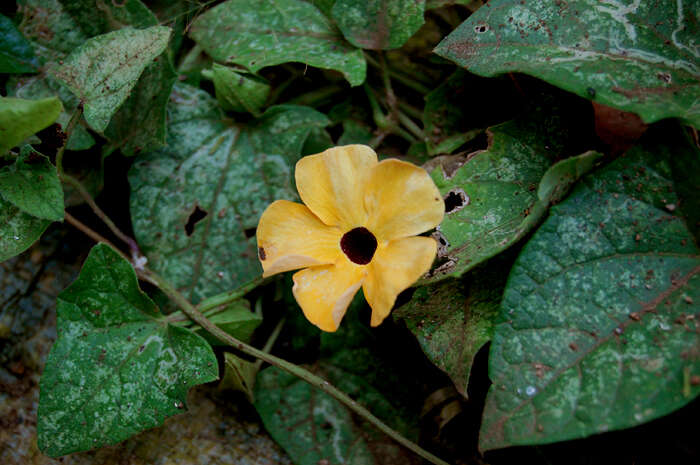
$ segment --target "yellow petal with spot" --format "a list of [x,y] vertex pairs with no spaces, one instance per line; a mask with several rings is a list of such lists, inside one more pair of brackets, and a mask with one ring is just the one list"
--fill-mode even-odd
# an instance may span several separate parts
[[341,260],[336,265],[322,266],[304,269],[294,274],[293,294],[303,311],[307,319],[323,331],[332,332],[336,331],[351,301],[359,289],[366,274],[366,268],[352,264],[347,260]]
[[372,175],[366,187],[365,204],[369,220],[366,227],[376,235],[379,241],[383,241],[416,235],[431,229],[440,224],[444,215],[444,202],[440,193],[433,181],[424,169],[410,163],[394,159],[387,159],[377,164],[372,171]]
[[365,224],[367,217],[363,202],[363,191],[373,167],[377,165],[377,155],[370,147],[362,145],[349,145],[329,149],[319,154],[304,157],[297,162],[295,173],[297,188],[302,201],[326,224],[340,227],[345,231]]
[[336,227],[332,227],[325,224],[304,205],[284,200],[278,200],[269,205],[260,218],[257,230],[257,240],[259,256],[264,272],[265,277],[278,273],[310,266],[330,264],[344,258],[340,246],[341,231]]
[[378,248],[372,261],[368,267],[368,273],[363,285],[363,291],[366,299],[372,309],[371,326],[378,326],[389,314],[399,293],[409,287],[430,269],[437,251],[437,244],[434,239],[427,237],[409,237],[391,241]]

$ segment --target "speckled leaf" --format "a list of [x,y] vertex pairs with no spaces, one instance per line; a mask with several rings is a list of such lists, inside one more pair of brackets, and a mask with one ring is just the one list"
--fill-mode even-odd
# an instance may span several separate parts
[[437,46],[436,53],[455,62],[476,74],[490,76],[511,72],[520,72],[532,75],[584,97],[609,106],[636,113],[647,123],[676,116],[689,124],[700,127],[700,50],[697,43],[700,32],[697,17],[700,0],[679,0],[675,2],[574,0],[566,2],[522,2],[518,0],[496,0],[476,12]]
[[14,164],[0,168],[0,198],[18,208],[23,212],[38,218],[54,221],[62,221],[64,217],[64,209],[63,192],[56,168],[51,163],[48,158],[32,149],[32,147],[27,145],[22,148],[19,156]]
[[223,66],[215,63],[208,74],[213,81],[217,98],[221,105],[226,110],[230,110],[238,112],[248,112],[258,117],[270,93],[270,85],[264,80],[253,75],[238,72],[229,67]]
[[40,219],[23,212],[13,205],[0,198],[0,241],[0,262],[24,252],[28,248],[37,240],[51,223],[51,220]]
[[289,62],[301,62],[312,66],[340,71],[353,86],[361,84],[365,81],[366,63],[361,51],[348,44],[330,21],[313,5],[300,0],[262,0],[255,2],[244,0],[229,0],[204,13],[196,19],[190,30],[190,36],[216,60],[226,64],[241,64],[254,73],[264,67]]
[[89,125],[97,131],[102,132],[107,126],[112,116],[126,99],[146,66],[165,50],[170,36],[170,29],[161,25],[142,30],[125,28],[89,39],[69,55],[62,64],[52,67],[49,72],[59,80],[63,81],[84,104],[84,116]]
[[131,212],[136,238],[149,259],[149,264],[194,301],[238,287],[261,273],[254,234],[259,216],[269,203],[276,199],[297,197],[292,186],[292,167],[311,128],[325,126],[329,122],[323,115],[309,108],[288,105],[270,108],[256,126],[245,128],[236,127],[224,120],[216,101],[205,92],[192,87],[178,84],[174,89],[168,110],[169,129],[166,148],[141,156],[128,175],[132,191],[130,200]]
[[[680,131],[662,131],[606,167],[584,178],[565,201],[556,206],[522,251],[510,273],[490,351],[489,377],[494,381],[487,398],[480,435],[480,448],[486,450],[521,444],[538,444],[565,440],[637,425],[668,413],[688,403],[700,393],[700,387],[690,379],[700,374],[700,340],[697,319],[700,314],[700,253],[677,206],[686,200],[677,196],[678,183],[698,184],[698,153]],[[676,172],[673,158],[694,159],[694,172]]]
[[[553,160],[560,155],[567,140],[575,131],[561,115],[540,109],[518,119],[488,129],[490,143],[488,149],[467,155],[443,156],[430,161],[426,167],[446,201],[446,216],[433,235],[439,243],[438,256],[441,262],[422,282],[432,282],[461,275],[481,262],[508,248],[521,238],[539,222],[553,198],[539,197],[538,186]],[[584,168],[591,168],[596,157],[586,154],[583,161],[570,161],[545,178],[548,186],[542,193],[551,192],[561,196],[582,173]]]
[[100,0],[59,0],[63,10],[70,16],[86,36],[93,37],[109,31],[116,30],[130,26],[141,29],[158,24],[156,17],[140,0],[122,0],[117,2]]
[[408,328],[416,337],[424,353],[436,366],[448,374],[458,390],[464,397],[468,397],[467,390],[474,357],[484,344],[491,340],[494,324],[498,311],[507,275],[505,271],[512,261],[502,260],[499,256],[482,267],[474,270],[466,281],[446,280],[440,283],[418,288],[409,302],[393,312],[394,317],[405,322]]
[[425,0],[336,0],[332,8],[332,15],[347,40],[354,45],[361,48],[374,50],[399,48],[424,24],[424,18]]
[[139,289],[136,276],[131,265],[106,244],[98,244],[91,251],[77,280],[59,295],[57,303],[57,339],[49,355],[41,380],[37,424],[38,446],[45,454],[54,457],[117,443],[143,430],[160,425],[167,417],[183,412],[188,390],[193,386],[217,379],[218,371],[216,359],[210,347],[203,339],[186,329],[168,324],[150,298]]
[[31,44],[17,29],[13,22],[4,15],[0,15],[0,73],[32,73],[37,72],[40,65],[40,60],[35,55],[34,49]]
[[30,136],[54,123],[62,110],[62,105],[59,99],[54,97],[38,100],[28,100],[10,97],[0,97],[0,155],[4,154],[9,150]]

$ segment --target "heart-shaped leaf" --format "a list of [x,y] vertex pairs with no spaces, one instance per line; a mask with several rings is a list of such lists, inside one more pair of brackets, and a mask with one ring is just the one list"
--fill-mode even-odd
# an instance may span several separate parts
[[[584,178],[565,201],[552,209],[549,217],[523,249],[510,273],[490,351],[489,375],[493,382],[487,397],[480,437],[481,450],[524,444],[538,444],[577,438],[600,432],[633,426],[666,414],[682,406],[700,394],[700,386],[689,381],[700,374],[698,318],[700,310],[700,251],[677,205],[689,203],[697,208],[697,192],[682,187],[696,185],[699,175],[698,152],[679,130],[661,130],[608,166]],[[692,197],[679,196],[679,192],[692,192]],[[679,163],[680,158],[692,163]]]
[[38,446],[45,454],[54,457],[117,443],[143,430],[160,425],[168,417],[182,412],[185,407],[187,393],[191,387],[217,379],[218,371],[216,359],[208,343],[191,331],[168,323],[151,299],[139,289],[136,275],[131,265],[106,244],[98,244],[91,251],[77,280],[59,295],[57,303],[57,339],[49,355],[41,380],[37,424]]

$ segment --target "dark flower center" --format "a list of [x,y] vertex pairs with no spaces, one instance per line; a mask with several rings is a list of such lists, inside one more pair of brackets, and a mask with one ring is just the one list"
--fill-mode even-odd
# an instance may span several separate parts
[[377,241],[375,237],[370,231],[363,227],[358,227],[344,234],[340,242],[341,249],[350,260],[354,263],[362,265],[368,264],[371,260],[377,248]]

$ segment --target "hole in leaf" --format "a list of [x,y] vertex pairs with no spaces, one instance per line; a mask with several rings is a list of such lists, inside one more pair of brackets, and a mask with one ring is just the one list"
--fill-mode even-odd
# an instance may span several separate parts
[[185,226],[185,232],[188,237],[193,234],[195,225],[200,221],[206,217],[208,213],[197,205],[196,205],[194,209],[190,215],[187,222]]
[[445,212],[448,214],[455,212],[461,209],[465,206],[469,204],[470,199],[466,194],[463,189],[459,188],[458,189],[454,189],[447,194],[444,199],[445,205]]
[[248,239],[255,236],[256,234],[256,228],[249,228],[244,230],[244,234],[247,239]]

